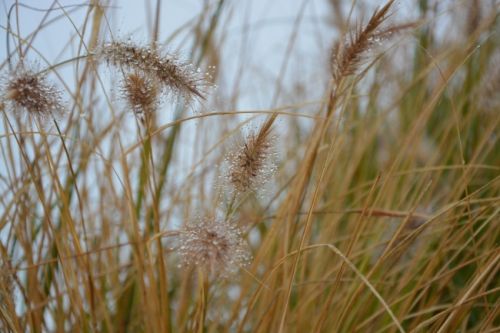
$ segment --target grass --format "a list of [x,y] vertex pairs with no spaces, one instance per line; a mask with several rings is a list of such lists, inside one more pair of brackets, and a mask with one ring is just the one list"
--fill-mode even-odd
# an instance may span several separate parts
[[[11,4],[0,25],[6,36],[5,58],[0,60],[2,80],[0,95],[0,332],[494,332],[500,329],[499,273],[500,265],[500,149],[498,138],[500,103],[498,96],[500,62],[499,9],[497,1],[458,1],[435,6],[431,0],[408,5],[415,11],[410,19],[393,0],[374,8],[370,2],[321,2],[330,23],[323,32],[333,47],[318,47],[303,57],[300,35],[313,5],[304,2],[289,23],[291,29],[280,61],[261,59],[254,64],[248,21],[239,22],[237,14],[253,5],[222,0],[205,3],[198,14],[167,36],[160,30],[162,1],[146,2],[151,13],[148,42],[121,39],[112,26],[118,3],[90,1],[80,6],[63,7],[57,2],[42,11],[42,22],[30,33],[20,27],[23,15],[38,9],[19,3]],[[73,32],[61,57],[47,58],[37,42],[53,24],[63,23]],[[232,19],[242,26],[242,50],[228,47]],[[269,79],[265,66],[276,67],[277,78]],[[291,68],[303,64],[304,73]]]

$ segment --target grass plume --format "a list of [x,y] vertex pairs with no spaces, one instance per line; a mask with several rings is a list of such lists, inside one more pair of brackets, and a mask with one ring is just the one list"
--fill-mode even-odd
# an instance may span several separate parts
[[397,25],[381,28],[385,21],[389,18],[394,0],[390,0],[382,8],[376,9],[367,23],[364,27],[358,26],[350,32],[344,42],[336,45],[332,51],[331,56],[331,68],[333,77],[335,81],[339,81],[343,77],[354,74],[358,71],[364,60],[364,54],[383,41],[401,30],[414,27],[414,24],[407,24]]
[[229,169],[228,172],[229,182],[234,189],[236,193],[241,194],[256,190],[258,186],[262,185],[273,174],[274,170],[273,161],[271,162],[273,146],[272,122],[268,119],[260,128],[257,132],[252,132],[247,136],[239,147],[228,156]]
[[128,74],[125,78],[123,83],[122,92],[128,104],[134,113],[142,123],[146,123],[153,113],[157,110],[159,102],[158,91],[156,81],[142,74]]
[[230,276],[237,272],[240,267],[244,267],[249,263],[251,256],[249,248],[242,236],[241,232],[237,226],[229,221],[205,218],[185,225],[181,232],[179,239],[179,252],[183,266],[201,268],[208,274],[215,276]]
[[182,96],[187,102],[196,99],[205,99],[205,89],[207,84],[205,75],[197,70],[194,66],[182,62],[172,55],[162,55],[155,49],[148,47],[142,47],[129,42],[114,41],[104,45],[97,53],[99,57],[101,57],[107,62],[119,67],[127,68],[134,71],[140,71],[152,79],[156,79],[161,85],[166,93],[175,96]]
[[3,99],[9,103],[13,111],[37,118],[41,120],[45,119],[51,116],[60,116],[64,111],[64,107],[62,101],[62,92],[53,84],[49,82],[45,74],[35,72],[29,69],[21,68],[13,72],[8,78],[3,91]]

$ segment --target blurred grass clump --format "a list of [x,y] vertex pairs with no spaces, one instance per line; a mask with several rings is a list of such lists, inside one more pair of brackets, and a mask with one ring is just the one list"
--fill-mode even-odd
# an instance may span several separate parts
[[[293,3],[293,17],[251,22],[252,6],[262,6],[261,1],[205,1],[191,19],[168,34],[161,31],[164,5],[160,0],[144,2],[149,18],[143,28],[147,41],[125,36],[113,24],[126,2],[100,1],[64,6],[56,1],[44,9],[16,2],[7,6],[0,25],[5,35],[5,58],[0,59],[0,332],[497,332],[500,328],[500,146],[498,140],[500,120],[500,4],[495,0],[445,1],[387,1],[376,6],[370,1],[315,0]],[[71,30],[68,40],[60,40],[61,54],[48,58],[42,42],[54,24]],[[33,12],[43,13],[32,32],[22,27],[23,17]],[[275,45],[261,44],[275,34],[280,41]],[[273,34],[255,32],[275,25]]]

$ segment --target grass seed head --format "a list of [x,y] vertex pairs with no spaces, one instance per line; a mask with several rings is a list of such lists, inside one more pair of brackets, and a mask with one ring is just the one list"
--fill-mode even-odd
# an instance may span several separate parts
[[23,69],[16,72],[14,72],[4,87],[3,98],[10,103],[13,110],[24,110],[29,116],[33,116],[40,119],[44,119],[50,116],[58,116],[64,112],[64,108],[62,102],[62,92],[54,85],[49,83],[45,75],[28,70]]
[[159,102],[158,97],[158,87],[156,81],[142,74],[129,74],[124,80],[122,89],[122,93],[130,107],[139,120],[144,124],[149,119],[151,114],[157,110]]
[[240,194],[255,190],[267,180],[275,172],[275,166],[271,158],[273,145],[272,128],[265,123],[258,132],[250,133],[238,149],[230,153],[227,158],[229,166],[228,172],[229,182],[235,192]]
[[365,54],[383,41],[391,37],[396,33],[408,28],[415,27],[414,23],[395,25],[384,28],[380,27],[387,20],[391,13],[390,9],[395,0],[391,0],[383,7],[375,11],[368,22],[365,26],[358,26],[351,31],[345,39],[343,43],[337,43],[333,48],[330,59],[330,63],[333,79],[337,81],[344,77],[355,74],[363,63],[365,59]]
[[228,221],[213,219],[204,219],[188,224],[183,229],[179,241],[180,242],[179,253],[181,257],[181,266],[190,267],[201,267],[209,274],[228,277],[237,272],[238,268],[247,265],[251,258],[250,250],[239,229],[236,225]]
[[115,66],[129,69],[135,72],[140,71],[145,75],[155,79],[162,85],[165,93],[174,96],[181,97],[187,102],[197,99],[205,99],[205,89],[207,85],[206,75],[189,64],[184,63],[179,60],[173,55],[162,55],[156,50],[149,47],[142,47],[129,42],[114,41],[106,44],[96,53],[107,62]]

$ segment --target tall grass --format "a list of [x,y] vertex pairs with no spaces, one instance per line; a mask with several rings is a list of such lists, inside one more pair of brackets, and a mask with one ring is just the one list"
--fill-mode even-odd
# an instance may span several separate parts
[[[259,59],[253,64],[247,21],[240,22],[242,50],[225,47],[235,21],[253,2],[220,0],[205,3],[195,18],[166,36],[161,30],[163,1],[146,2],[151,14],[148,42],[121,36],[113,27],[114,16],[125,3],[90,1],[80,6],[63,6],[58,1],[43,10],[15,2],[3,14],[1,29],[6,34],[5,59],[1,59],[0,210],[0,332],[495,332],[500,328],[500,149],[498,138],[500,125],[499,74],[500,68],[499,1],[409,2],[390,0],[375,8],[371,2],[306,1],[287,23],[292,28],[278,60]],[[51,25],[63,22],[73,33],[61,57],[47,59],[36,43]],[[314,33],[328,34],[329,46],[310,49],[307,57],[296,49],[307,19],[312,26],[327,25]],[[29,11],[42,11],[42,22],[30,33],[19,26]],[[306,16],[320,3],[327,22]],[[267,77],[265,65],[278,68],[276,79]],[[306,76],[306,68],[314,68],[314,76]],[[413,8],[411,18],[401,8]],[[271,107],[261,108],[261,98]]]

